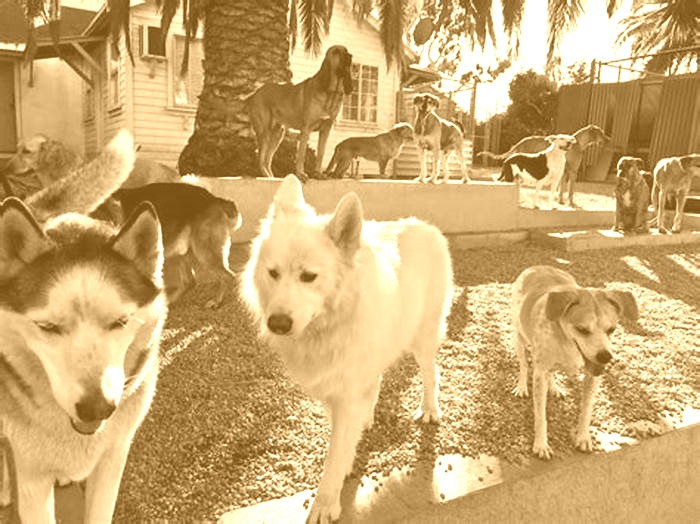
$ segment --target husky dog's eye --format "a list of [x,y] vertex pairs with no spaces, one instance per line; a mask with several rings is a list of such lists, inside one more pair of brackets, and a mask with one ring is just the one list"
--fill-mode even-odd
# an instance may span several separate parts
[[128,323],[130,317],[126,316],[122,317],[115,321],[109,324],[108,329],[112,331],[125,328]]
[[310,283],[314,281],[317,277],[317,273],[315,273],[307,271],[302,271],[300,275],[300,281],[306,283]]
[[62,328],[58,325],[51,322],[35,322],[36,326],[42,331],[49,334],[58,335],[62,334],[63,332]]
[[584,336],[587,336],[591,334],[591,332],[588,328],[584,327],[576,327],[576,331],[580,334]]
[[279,271],[273,268],[271,269],[269,269],[268,272],[269,276],[274,280],[277,280],[279,277]]

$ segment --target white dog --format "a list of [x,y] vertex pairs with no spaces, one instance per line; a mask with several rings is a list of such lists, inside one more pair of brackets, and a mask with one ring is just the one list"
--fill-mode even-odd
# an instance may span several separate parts
[[242,276],[244,297],[260,321],[261,337],[280,354],[290,372],[311,394],[324,402],[333,426],[321,484],[307,522],[328,522],[340,516],[340,494],[345,476],[351,472],[356,447],[364,428],[371,425],[382,372],[405,351],[413,352],[422,371],[424,390],[422,405],[415,418],[427,422],[438,421],[440,414],[437,399],[438,374],[434,360],[451,301],[452,271],[446,239],[436,228],[413,218],[381,223],[364,221],[360,199],[353,193],[345,195],[332,215],[318,215],[304,200],[299,181],[292,175],[285,178],[262,225],[260,235],[253,241],[251,256]]

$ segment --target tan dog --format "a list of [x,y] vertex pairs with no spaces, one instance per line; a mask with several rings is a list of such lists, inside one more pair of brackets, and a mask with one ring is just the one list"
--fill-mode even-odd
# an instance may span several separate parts
[[305,155],[310,133],[315,131],[319,132],[315,173],[320,175],[325,148],[331,129],[340,110],[345,95],[352,93],[353,87],[351,74],[352,64],[352,56],[344,46],[336,45],[328,49],[319,71],[313,76],[297,84],[287,83],[271,83],[263,85],[252,94],[246,103],[251,123],[258,140],[258,157],[261,173],[269,178],[274,176],[271,167],[272,159],[284,136],[285,127],[300,130],[295,167],[297,177],[304,181],[308,178],[304,170]]
[[659,232],[669,232],[664,225],[664,209],[669,196],[674,195],[677,203],[671,232],[677,233],[681,231],[685,203],[690,191],[693,177],[700,176],[700,154],[690,154],[682,156],[666,158],[659,160],[654,169],[654,173],[652,193],[652,201],[655,212],[655,222],[658,227]]
[[[566,152],[566,161],[563,175],[559,184],[559,203],[564,204],[564,192],[568,186],[568,203],[571,207],[575,207],[573,196],[579,168],[583,159],[583,154],[585,150],[594,145],[604,145],[610,142],[610,138],[603,131],[600,127],[590,124],[576,131],[573,135],[575,142]],[[513,146],[507,152],[500,154],[495,154],[488,151],[480,151],[476,156],[485,156],[497,160],[503,160],[516,153],[537,153],[548,148],[552,144],[544,135],[534,135],[522,139]]]
[[539,192],[542,187],[549,184],[549,206],[553,210],[555,195],[565,168],[566,153],[576,141],[572,135],[559,134],[545,137],[550,144],[548,148],[538,153],[516,153],[507,158],[503,165],[499,181],[513,182],[517,179],[521,179],[535,186],[534,200],[533,204],[534,208],[538,208]]
[[374,136],[366,137],[350,137],[337,144],[332,158],[326,170],[326,175],[335,178],[342,178],[355,158],[360,157],[378,162],[380,176],[384,179],[387,163],[399,155],[403,145],[413,140],[413,129],[410,124],[402,122],[394,125],[391,130]]
[[[440,169],[444,170],[443,181],[448,181],[450,176],[447,164],[450,155],[454,153],[459,158],[462,176],[462,182],[468,182],[470,178],[465,166],[465,160],[463,154],[463,133],[456,124],[438,116],[436,111],[439,106],[439,99],[435,96],[427,93],[414,96],[414,104],[416,111],[416,116],[414,126],[414,132],[415,140],[418,146],[421,168],[421,172],[416,181],[425,182],[439,183]],[[432,174],[428,177],[425,154],[425,150],[432,151],[434,160],[432,167]]]
[[639,157],[624,156],[619,159],[617,166],[617,174],[615,192],[616,209],[613,230],[629,233],[639,233],[648,232],[648,226],[647,213],[650,200],[650,193],[649,188],[641,173],[643,162]]
[[547,439],[546,404],[547,391],[558,392],[553,382],[552,370],[559,368],[574,376],[584,367],[583,389],[580,414],[574,442],[577,448],[584,451],[592,451],[590,423],[594,398],[604,367],[613,359],[613,350],[610,338],[621,316],[634,321],[639,317],[636,301],[631,292],[580,287],[569,273],[551,266],[534,266],[523,271],[512,286],[511,312],[514,329],[514,348],[520,364],[520,371],[517,385],[513,391],[518,396],[527,396],[528,361],[525,348],[530,347],[533,366],[533,398],[535,423],[533,451],[539,458],[548,459],[553,455]]

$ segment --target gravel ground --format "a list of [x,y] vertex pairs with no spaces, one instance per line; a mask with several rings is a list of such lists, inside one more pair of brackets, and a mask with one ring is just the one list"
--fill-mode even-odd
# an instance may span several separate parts
[[[473,457],[486,453],[519,465],[530,459],[533,425],[531,400],[515,398],[510,392],[515,383],[518,366],[510,348],[511,329],[508,316],[508,286],[524,268],[537,264],[552,264],[569,270],[581,285],[631,290],[637,298],[641,313],[639,323],[622,325],[613,335],[618,354],[606,373],[593,416],[598,452],[614,448],[632,436],[638,438],[681,424],[683,418],[700,410],[699,355],[700,247],[633,248],[567,254],[523,243],[494,249],[452,250],[457,291],[449,319],[448,337],[437,354],[442,375],[441,400],[444,418],[439,427],[422,428],[411,421],[420,399],[420,380],[415,363],[407,357],[386,372],[373,426],[360,444],[356,469],[365,474],[383,473],[451,452]],[[130,523],[156,519],[185,522],[213,520],[226,511],[317,487],[330,429],[321,406],[309,398],[288,378],[276,356],[258,344],[249,317],[233,293],[218,311],[203,308],[213,289],[203,284],[172,307],[162,345],[163,361],[156,399],[134,442],[123,480],[115,520]],[[557,457],[574,454],[569,434],[575,423],[580,390],[578,382],[561,377],[567,397],[548,400],[549,441]],[[240,246],[231,252],[235,268],[244,265],[248,248]]]

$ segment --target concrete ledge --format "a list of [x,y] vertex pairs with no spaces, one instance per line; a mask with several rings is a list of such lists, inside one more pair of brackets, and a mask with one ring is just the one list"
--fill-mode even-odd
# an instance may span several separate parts
[[[421,184],[411,181],[377,180],[311,180],[304,185],[304,194],[307,201],[321,213],[331,213],[341,197],[348,192],[355,191],[362,201],[366,219],[389,220],[403,217],[414,216],[435,225],[447,234],[470,233],[479,233],[514,230],[517,223],[518,191],[514,185],[489,182],[472,182],[468,184],[453,182],[446,184]],[[234,200],[239,207],[243,218],[243,225],[233,238],[233,242],[247,242],[256,235],[260,219],[265,215],[281,179],[219,178],[215,179],[204,179],[204,183],[214,194]]]
[[594,230],[562,231],[531,231],[530,238],[535,242],[541,245],[570,252],[597,249],[638,246],[653,246],[695,244],[700,243],[700,231],[685,231],[674,235],[663,234],[653,231],[647,234],[626,235],[607,229]]
[[[528,467],[518,468],[491,457],[482,456],[476,459],[453,456],[438,457],[434,463],[418,463],[413,470],[394,471],[387,477],[348,479],[343,490],[343,512],[340,522],[373,523],[397,522],[406,523],[523,522],[695,522],[700,511],[700,474],[700,425],[696,424],[612,452],[589,455],[577,454],[568,458],[544,462],[534,459]],[[233,511],[222,516],[219,524],[290,523],[304,522],[313,495],[309,490],[292,496]]]

